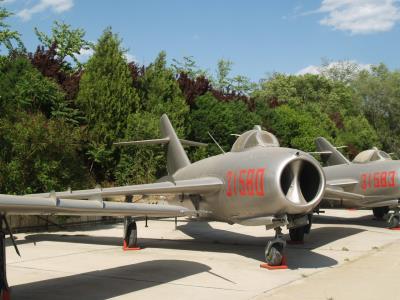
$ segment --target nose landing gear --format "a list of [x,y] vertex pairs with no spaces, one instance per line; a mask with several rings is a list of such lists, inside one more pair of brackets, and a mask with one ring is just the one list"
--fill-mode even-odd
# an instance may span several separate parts
[[274,239],[269,241],[266,247],[265,252],[265,259],[268,265],[271,266],[279,266],[283,265],[284,259],[284,251],[286,246],[286,242],[282,233],[282,231],[281,227],[277,227],[273,230],[275,230],[275,237]]

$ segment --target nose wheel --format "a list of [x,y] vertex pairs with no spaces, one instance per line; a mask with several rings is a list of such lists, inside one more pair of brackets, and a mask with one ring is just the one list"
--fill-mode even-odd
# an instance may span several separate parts
[[276,227],[278,228],[275,228],[275,237],[274,239],[269,241],[266,247],[265,252],[265,257],[266,263],[270,266],[281,266],[284,258],[284,252],[286,244],[286,242],[282,233],[282,229],[280,227]]

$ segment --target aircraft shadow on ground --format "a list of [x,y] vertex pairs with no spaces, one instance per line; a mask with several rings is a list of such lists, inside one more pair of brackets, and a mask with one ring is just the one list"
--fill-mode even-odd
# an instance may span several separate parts
[[12,297],[16,299],[46,299],[69,299],[73,298],[78,299],[95,300],[106,299],[118,296],[170,282],[196,274],[211,271],[209,266],[199,263],[190,261],[176,260],[155,260],[153,261],[143,262],[109,269],[78,274],[69,276],[13,286],[11,288]]
[[372,215],[369,215],[357,217],[348,217],[344,218],[333,216],[329,216],[322,214],[320,215],[314,215],[313,218],[313,222],[317,224],[331,224],[356,225],[372,227],[379,228],[387,228],[388,226],[387,222],[384,220],[379,220],[375,219]]
[[[147,248],[172,249],[177,250],[202,251],[221,253],[232,253],[257,260],[261,262],[264,261],[264,248],[269,238],[261,237],[256,237],[240,233],[213,228],[206,222],[189,222],[179,226],[177,228],[192,239],[159,239],[139,238],[140,247]],[[363,229],[348,227],[339,227],[326,226],[310,230],[311,234],[306,236],[305,245],[288,245],[287,250],[288,264],[291,269],[301,268],[320,268],[336,265],[337,261],[331,258],[312,251],[312,250],[332,242],[338,240],[360,233]],[[122,246],[122,237],[107,237],[83,235],[64,234],[60,235],[54,234],[33,234],[26,237],[26,239],[17,241],[18,244],[46,241],[67,242],[73,243],[92,244],[118,246]],[[8,240],[7,245],[11,245]]]

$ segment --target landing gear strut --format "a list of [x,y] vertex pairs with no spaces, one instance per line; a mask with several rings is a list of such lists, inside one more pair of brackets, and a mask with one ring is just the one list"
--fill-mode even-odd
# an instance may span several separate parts
[[0,296],[2,300],[10,300],[10,289],[7,282],[6,269],[6,261],[5,240],[6,230],[10,236],[13,245],[17,254],[21,256],[17,246],[13,235],[10,227],[6,218],[4,214],[0,214]]
[[5,237],[6,233],[5,231],[6,229],[4,221],[4,215],[1,215],[0,218],[0,291],[1,299],[10,299],[10,289],[8,285],[6,273],[6,261],[5,242]]
[[372,209],[374,217],[378,220],[383,220],[384,216],[389,212],[389,207],[385,206],[383,207],[376,207]]
[[[139,249],[138,245],[137,244],[137,226],[135,221],[133,217],[128,216],[124,218],[124,235],[123,248],[124,250],[131,249]],[[125,198],[125,202],[130,203],[132,203],[133,197],[134,196],[128,195]],[[146,218],[146,226],[147,224],[147,216]]]
[[284,251],[286,244],[286,242],[282,233],[282,231],[281,227],[277,227],[273,230],[275,230],[275,237],[274,239],[269,241],[265,250],[265,259],[268,265],[273,266],[278,266],[282,264],[282,261],[284,257]]
[[131,217],[125,217],[124,222],[124,248],[138,248],[137,241],[137,226],[135,220]]
[[304,241],[304,237],[306,229],[305,226],[302,226],[290,229],[289,230],[290,239],[292,242],[296,242],[301,243]]
[[389,223],[389,228],[394,228],[399,227],[400,221],[400,207],[399,209],[398,207],[394,209],[394,212],[389,214],[388,225]]
[[308,214],[310,215],[307,215],[307,225],[299,226],[294,228],[290,228],[289,230],[289,234],[291,241],[296,243],[300,243],[304,242],[304,236],[305,234],[309,234],[311,229],[312,223],[312,214]]

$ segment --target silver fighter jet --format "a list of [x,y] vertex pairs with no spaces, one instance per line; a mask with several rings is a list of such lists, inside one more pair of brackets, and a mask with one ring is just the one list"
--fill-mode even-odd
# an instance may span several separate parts
[[[152,217],[193,216],[206,219],[252,226],[264,226],[268,229],[275,229],[276,234],[274,239],[268,242],[265,252],[265,257],[268,264],[273,265],[281,264],[286,243],[281,232],[281,226],[287,226],[292,240],[303,240],[304,234],[309,232],[311,224],[311,214],[322,198],[325,188],[325,176],[320,164],[309,154],[298,150],[280,147],[276,137],[270,133],[262,130],[259,126],[240,135],[229,152],[191,163],[182,145],[198,146],[202,144],[178,138],[167,116],[163,115],[161,119],[161,138],[152,140],[119,142],[118,145],[167,144],[167,167],[168,175],[155,183],[105,188],[47,193],[22,196],[0,195],[1,229],[0,244],[4,239],[3,223],[8,228],[5,215],[20,214],[83,215],[118,216],[126,216],[124,241],[129,248],[136,244],[137,231],[134,217],[141,216]],[[118,196],[126,196],[128,200],[133,195],[161,195],[164,194],[179,194],[177,205],[160,205],[140,203],[113,202],[102,200]]]
[[[332,145],[323,137],[319,137],[315,141],[317,148],[322,159],[327,166],[323,168],[327,179],[327,188],[323,198],[329,202],[343,207],[352,208],[371,208],[375,217],[381,220],[387,213],[389,217],[388,222],[390,228],[398,227],[400,219],[399,207],[400,199],[400,183],[399,179],[400,165],[400,160],[392,160],[390,155],[376,148],[364,151],[360,153],[350,162],[337,148]],[[388,214],[391,209],[393,212]]]

